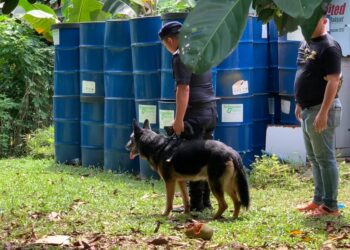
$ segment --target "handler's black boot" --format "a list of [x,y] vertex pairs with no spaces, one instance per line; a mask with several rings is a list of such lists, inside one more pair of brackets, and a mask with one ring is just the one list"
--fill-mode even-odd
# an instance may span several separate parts
[[190,204],[190,210],[193,211],[199,211],[197,212],[203,211],[204,208],[203,203],[203,183],[200,181],[196,181],[198,182],[189,182],[189,186]]
[[208,183],[205,181],[203,181],[203,204],[204,208],[212,209],[212,207],[210,199],[210,191]]

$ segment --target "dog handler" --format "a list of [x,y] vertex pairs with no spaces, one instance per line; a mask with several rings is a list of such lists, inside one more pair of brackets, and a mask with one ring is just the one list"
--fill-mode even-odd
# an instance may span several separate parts
[[[175,119],[173,123],[173,129],[178,136],[184,129],[184,121],[189,122],[194,131],[194,135],[187,139],[213,139],[213,132],[216,126],[217,115],[215,97],[211,80],[211,70],[201,74],[195,74],[182,63],[179,54],[179,39],[178,35],[182,26],[181,22],[173,21],[165,24],[159,31],[159,37],[163,44],[172,55],[173,76],[176,83],[176,110]],[[209,187],[206,181],[189,182],[189,190],[191,211],[201,211],[205,208],[211,208]]]
[[296,104],[295,115],[302,123],[303,135],[308,159],[312,165],[314,184],[314,194],[312,202],[308,204],[299,206],[298,210],[306,213],[312,217],[317,217],[327,215],[338,216],[339,212],[337,205],[338,183],[339,179],[338,172],[338,168],[335,156],[335,128],[340,125],[341,111],[341,104],[338,98],[337,93],[341,84],[341,57],[342,53],[339,45],[326,31],[327,18],[324,15],[319,21],[312,35],[310,43],[302,42],[299,48],[297,62],[298,67],[295,82],[295,90]]

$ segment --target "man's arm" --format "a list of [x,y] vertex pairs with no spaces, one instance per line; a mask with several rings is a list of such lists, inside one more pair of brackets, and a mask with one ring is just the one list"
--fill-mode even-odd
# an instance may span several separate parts
[[340,74],[332,74],[326,76],[327,84],[324,97],[323,100],[320,111],[318,113],[313,124],[315,128],[316,132],[320,133],[326,129],[327,127],[328,113],[331,106],[337,93],[338,88],[340,81]]
[[175,119],[173,125],[174,130],[177,135],[180,135],[184,130],[184,118],[188,104],[189,96],[189,92],[190,90],[189,85],[185,84],[179,84],[177,85],[176,96],[176,112]]

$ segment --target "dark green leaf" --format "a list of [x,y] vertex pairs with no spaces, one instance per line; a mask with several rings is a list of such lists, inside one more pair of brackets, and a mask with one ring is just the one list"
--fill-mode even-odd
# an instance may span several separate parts
[[61,3],[61,12],[64,17],[67,17],[68,15],[68,8],[70,4],[70,1],[72,0],[62,0]]
[[306,41],[310,40],[313,32],[318,23],[318,22],[323,15],[323,11],[324,12],[321,6],[321,4],[314,12],[312,16],[301,24],[302,32],[304,37]]
[[290,16],[294,18],[301,18],[306,19],[310,18],[314,11],[322,2],[322,0],[273,0],[276,5],[284,12],[288,14]]
[[269,5],[274,2],[272,1],[274,0],[253,0],[252,6],[255,10],[260,7],[264,7]]
[[34,4],[36,1],[37,0],[28,0],[29,3]]
[[260,21],[261,20],[265,23],[266,23],[273,17],[275,10],[273,9],[265,9],[261,11],[258,13],[258,17]]
[[17,7],[19,0],[6,0],[4,4],[2,10],[3,14],[9,14]]
[[66,18],[66,22],[75,22],[96,21],[92,19],[92,18],[97,17],[99,17],[99,15],[95,15],[94,17],[91,16],[91,13],[101,10],[103,5],[100,1],[96,0],[71,0],[71,4],[68,8],[68,10]]
[[211,67],[220,63],[225,57],[231,53],[236,46],[241,36],[247,20],[251,0],[209,0],[205,1],[200,1],[186,19],[180,33],[180,54],[182,61],[196,73],[206,71]]

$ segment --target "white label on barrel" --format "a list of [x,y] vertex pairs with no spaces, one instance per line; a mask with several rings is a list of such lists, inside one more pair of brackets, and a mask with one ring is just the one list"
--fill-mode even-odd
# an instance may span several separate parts
[[291,102],[288,100],[281,100],[281,111],[286,114],[290,114],[290,110]]
[[147,118],[151,124],[156,124],[156,118],[157,106],[155,105],[141,105],[141,103],[138,107],[139,115],[139,121],[140,123],[144,123],[144,122]]
[[174,110],[159,110],[159,120],[160,128],[164,128],[164,126],[171,126],[174,120]]
[[222,104],[222,122],[243,122],[243,104]]
[[271,97],[272,98],[268,98],[268,102],[269,112],[270,115],[274,115],[275,113],[275,98]]
[[267,24],[263,24],[262,27],[262,38],[265,39],[268,37],[267,26]]
[[82,83],[82,93],[85,94],[95,94],[96,92],[96,85],[94,81],[87,81],[83,80]]
[[301,28],[299,26],[298,29],[296,31],[289,33],[287,33],[287,40],[294,41],[303,41],[304,39]]
[[243,80],[239,80],[235,82],[232,86],[232,93],[233,95],[237,95],[244,94],[249,92],[249,85],[248,81]]
[[59,29],[55,29],[52,31],[53,41],[54,45],[60,45],[60,40]]

